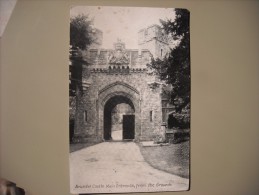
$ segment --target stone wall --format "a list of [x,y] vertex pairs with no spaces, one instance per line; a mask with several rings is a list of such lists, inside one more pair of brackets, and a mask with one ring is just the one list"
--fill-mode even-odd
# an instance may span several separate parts
[[[150,62],[152,57],[156,57],[163,58],[170,49],[168,42],[168,37],[164,35],[160,26],[153,25],[139,31],[139,48],[135,49],[126,49],[125,43],[118,39],[113,49],[103,49],[99,46],[91,47],[87,51],[83,51],[84,58],[89,64],[83,67],[82,79],[83,81],[83,91],[79,92],[77,98],[75,122],[75,129],[74,134],[77,136],[94,137],[98,139],[103,139],[104,135],[104,111],[105,103],[111,98],[121,96],[126,98],[134,106],[135,124],[135,140],[152,140],[155,132],[159,132],[162,124],[161,86],[159,82],[155,82],[155,78],[147,73],[147,69],[146,65]],[[102,41],[102,32],[97,31],[98,40]]]
[[[114,50],[108,49],[90,49],[87,51],[83,52],[84,58],[89,64],[93,66],[93,65],[100,68],[105,68],[110,65],[109,62],[109,56],[112,52]],[[127,54],[129,59],[129,63],[127,65],[134,68],[135,67],[143,67],[145,68],[147,63],[149,63],[151,55],[151,54],[150,50],[146,49],[139,49],[141,50],[135,49],[126,49],[125,51]],[[154,47],[155,49],[155,44],[152,44],[149,48]],[[156,50],[151,50],[154,51]]]
[[[139,104],[139,109],[136,110],[139,120],[136,117],[136,136],[139,136],[135,139],[147,140],[151,140],[153,136],[153,132],[159,130],[161,126],[162,120],[162,113],[160,92],[159,88],[155,89],[151,89],[148,84],[152,80],[151,76],[146,73],[146,69],[138,72],[131,72],[127,74],[110,74],[106,72],[93,72],[93,69],[90,67],[84,67],[83,72],[83,77],[88,79],[86,80],[91,83],[90,87],[86,90],[82,92],[78,98],[76,123],[75,126],[75,134],[85,135],[90,136],[98,136],[101,140],[103,133],[103,125],[97,123],[104,120],[99,120],[100,117],[103,117],[103,107],[100,106],[100,98],[98,95],[102,89],[114,83],[124,83],[136,90],[140,94],[136,94],[133,100],[135,104]],[[115,86],[114,90],[112,91],[110,95],[114,94],[123,90],[119,86]],[[130,98],[133,93],[130,88],[125,88],[124,93],[128,93]],[[85,112],[87,112],[87,120],[85,120]],[[150,113],[152,110],[152,120],[150,117]]]
[[158,25],[153,25],[146,28],[142,29],[138,32],[138,40],[139,48],[142,49],[146,49],[150,51],[154,58],[161,58],[161,59],[170,51],[170,47],[169,42],[171,41],[168,36],[164,34],[162,28]]

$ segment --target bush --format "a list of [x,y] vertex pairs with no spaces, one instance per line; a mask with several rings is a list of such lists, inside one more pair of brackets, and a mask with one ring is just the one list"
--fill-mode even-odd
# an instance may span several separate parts
[[188,113],[173,113],[169,115],[168,120],[168,128],[171,129],[175,128],[178,129],[189,129],[190,127],[190,114]]

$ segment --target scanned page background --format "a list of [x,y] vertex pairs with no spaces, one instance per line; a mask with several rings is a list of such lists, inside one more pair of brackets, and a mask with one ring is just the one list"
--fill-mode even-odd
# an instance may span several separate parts
[[255,1],[157,1],[75,1],[40,1],[22,0],[17,2],[15,9],[1,39],[0,57],[1,61],[1,79],[0,152],[0,176],[13,181],[27,190],[27,195],[60,195],[69,194],[68,137],[68,76],[69,10],[71,5],[99,5],[177,7],[188,8],[191,13],[191,68],[192,74],[191,169],[191,191],[175,193],[192,195],[209,194],[213,195],[224,194],[258,194],[259,166],[259,139],[259,108],[258,104],[259,94],[259,58],[258,54],[259,28],[258,24],[259,14],[259,3]]

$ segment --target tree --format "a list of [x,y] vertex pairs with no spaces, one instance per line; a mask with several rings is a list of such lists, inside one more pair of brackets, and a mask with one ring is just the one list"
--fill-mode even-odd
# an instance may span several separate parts
[[86,50],[91,44],[94,40],[93,32],[94,30],[92,26],[93,21],[89,19],[87,15],[78,15],[70,19],[70,63],[71,61],[70,68],[70,83],[69,90],[70,96],[76,96],[76,90],[82,88],[82,65],[88,63],[83,59],[82,54],[82,50]]
[[177,112],[181,113],[183,108],[189,109],[190,97],[190,49],[189,18],[189,11],[184,9],[175,9],[175,21],[169,20],[165,21],[161,20],[160,21],[165,32],[168,36],[180,42],[175,48],[171,49],[170,53],[162,59],[152,59],[150,66],[154,71],[155,69],[155,74],[159,76],[161,80],[165,81],[168,84],[172,85],[172,88],[170,92],[170,100],[175,106]]
[[75,48],[78,48],[82,50],[86,49],[93,41],[93,35],[92,37],[93,28],[92,26],[93,20],[90,20],[87,15],[78,15],[70,19],[70,45]]
[[70,109],[69,113],[70,125],[69,129],[70,133],[70,142],[73,143],[74,131],[74,121],[76,113],[77,102],[76,98],[82,90],[82,65],[87,63],[83,58],[82,51],[87,49],[93,41],[93,32],[94,30],[92,26],[93,21],[89,19],[87,15],[79,15],[70,19],[70,44],[69,57],[70,61],[69,70],[70,75],[69,94],[69,105]]

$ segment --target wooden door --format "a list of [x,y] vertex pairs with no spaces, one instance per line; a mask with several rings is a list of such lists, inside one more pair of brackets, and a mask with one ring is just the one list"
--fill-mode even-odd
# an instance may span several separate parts
[[123,139],[134,139],[135,135],[135,115],[123,115]]

